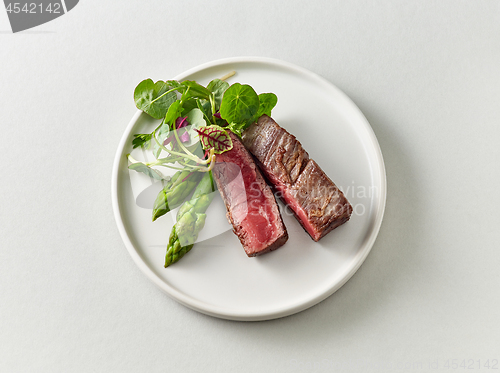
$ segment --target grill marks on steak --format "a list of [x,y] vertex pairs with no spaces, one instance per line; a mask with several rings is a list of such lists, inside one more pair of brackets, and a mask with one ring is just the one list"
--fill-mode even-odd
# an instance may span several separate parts
[[[309,155],[302,147],[295,137],[291,135],[279,126],[268,116],[264,115],[259,119],[258,123],[250,126],[244,133],[242,138],[244,144],[247,148],[255,157],[261,166],[261,168],[268,180],[274,185],[286,184],[290,185],[295,183],[300,174],[309,161]],[[265,120],[266,118],[270,121]]]
[[227,217],[248,256],[257,256],[278,248],[287,241],[288,235],[280,214],[274,195],[265,181],[251,156],[237,136],[230,132],[228,132],[233,142],[233,149],[216,156],[216,163],[213,170],[213,174],[227,209]]
[[349,220],[352,210],[351,206],[343,194],[329,178],[314,160],[309,161],[295,183],[289,188],[284,190],[285,198],[301,223],[315,241],[317,241],[332,230],[342,224]]
[[310,159],[308,154],[296,138],[278,125],[275,121],[266,115],[262,115],[259,120],[245,131],[242,138],[245,146],[256,158],[261,169],[280,197],[292,210],[299,221],[312,238],[317,241],[333,229],[349,220],[353,209],[344,195],[324,172],[315,161]]

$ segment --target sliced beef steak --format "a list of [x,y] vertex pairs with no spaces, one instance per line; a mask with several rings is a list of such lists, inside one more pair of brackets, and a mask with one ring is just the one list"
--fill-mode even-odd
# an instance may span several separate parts
[[248,256],[257,256],[276,249],[284,244],[288,240],[288,235],[280,214],[274,195],[256,165],[252,157],[236,135],[230,132],[233,143],[233,149],[216,156],[216,163],[213,170],[213,174],[227,209],[227,217]]
[[264,114],[260,119],[243,133],[243,143],[256,158],[259,166],[279,196],[291,209],[299,221],[312,238],[317,241],[333,229],[349,220],[352,212],[352,208],[345,196],[319,166],[315,161],[310,159],[308,154],[295,137],[282,128],[272,119]]

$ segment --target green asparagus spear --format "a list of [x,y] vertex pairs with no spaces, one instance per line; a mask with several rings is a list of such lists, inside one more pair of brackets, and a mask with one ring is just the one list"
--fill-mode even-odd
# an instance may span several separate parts
[[152,220],[154,221],[171,210],[181,205],[197,184],[201,176],[199,172],[181,171],[177,171],[170,180],[159,193],[154,204],[152,216]]
[[203,176],[194,193],[191,199],[183,204],[179,210],[176,223],[172,229],[167,247],[165,262],[165,268],[181,259],[194,245],[199,233],[204,226],[206,217],[206,211],[214,197],[214,186],[211,172],[207,172]]

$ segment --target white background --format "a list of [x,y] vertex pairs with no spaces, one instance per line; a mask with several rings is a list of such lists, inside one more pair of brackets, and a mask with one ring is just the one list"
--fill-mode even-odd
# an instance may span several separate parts
[[[493,359],[500,360],[500,227],[500,171],[500,3],[496,1],[265,1],[115,1],[83,0],[67,15],[28,31],[12,35],[5,10],[0,9],[0,132],[2,160],[0,190],[0,372],[149,372],[194,371],[243,372],[269,371],[278,372],[310,371],[367,372],[460,371],[462,362],[476,370],[492,371]],[[196,313],[171,300],[138,270],[120,239],[111,208],[111,168],[120,137],[136,109],[131,95],[137,83],[145,78],[168,79],[192,67],[216,59],[237,56],[262,56],[283,59],[316,72],[343,90],[363,111],[379,139],[387,169],[388,191],[386,215],[378,238],[364,265],[337,293],[311,309],[279,320],[251,323],[226,321]]]

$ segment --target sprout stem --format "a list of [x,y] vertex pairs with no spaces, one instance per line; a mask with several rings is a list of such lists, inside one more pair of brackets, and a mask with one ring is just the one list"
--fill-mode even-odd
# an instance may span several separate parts
[[228,79],[236,74],[236,71],[232,71],[228,73],[227,74],[220,78],[220,80],[224,81]]

